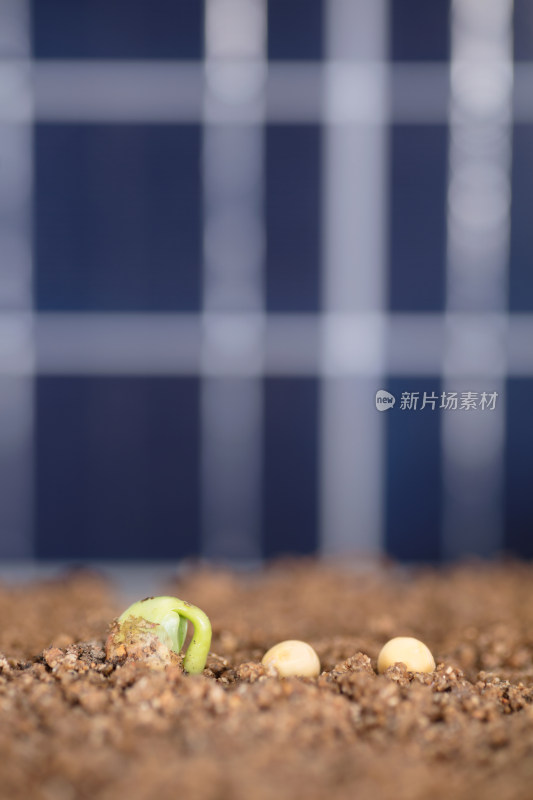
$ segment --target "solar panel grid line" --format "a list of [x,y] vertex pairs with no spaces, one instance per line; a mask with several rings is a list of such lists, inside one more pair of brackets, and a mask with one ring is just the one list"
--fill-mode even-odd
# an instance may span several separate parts
[[[481,323],[466,323],[458,315],[448,319],[447,352],[443,367],[445,391],[498,392],[498,404],[490,416],[481,414],[469,418],[460,414],[443,415],[441,428],[444,492],[442,551],[445,558],[453,559],[466,552],[491,557],[504,549],[503,492],[505,432],[505,380],[507,370],[502,326],[491,312],[503,312],[507,307],[510,219],[510,184],[513,84],[512,27],[512,4],[507,0],[497,0],[488,7],[482,3],[455,0],[452,5],[451,27],[452,33],[447,265],[447,310],[452,311],[489,311]],[[451,378],[462,369],[463,379]],[[482,371],[486,378],[476,377]]]
[[[114,375],[197,375],[201,368],[203,329],[203,318],[201,314],[191,313],[99,313],[37,312],[34,317],[36,372],[41,375]],[[0,357],[0,371],[3,364]]]
[[25,0],[18,3],[5,2],[0,5],[0,56],[8,52],[12,58],[0,75],[0,103],[5,112],[0,121],[0,161],[2,172],[0,184],[0,338],[2,360],[7,368],[0,374],[0,480],[2,487],[0,503],[0,557],[29,557],[32,551],[33,457],[33,367],[34,358],[32,332],[32,254],[31,250],[32,180],[32,99],[27,67],[30,46],[29,25],[29,6]]
[[[253,312],[249,313],[133,313],[3,312],[0,316],[0,374],[11,375],[69,375],[196,375],[200,373],[224,375],[263,374],[272,376],[297,375],[316,377],[345,373],[373,375],[383,370],[389,375],[434,375],[443,372],[452,330],[457,340],[457,353],[465,340],[475,343],[480,327],[490,330],[492,345],[460,359],[447,360],[446,369],[449,376],[475,375],[529,377],[533,376],[533,314],[499,312],[479,313],[373,313],[362,314]],[[344,357],[326,345],[338,327],[354,332],[367,342],[377,335],[385,337],[385,366],[375,366],[370,346],[358,350],[348,344]],[[221,348],[225,339],[240,338],[243,353],[234,357],[232,347],[221,359],[206,358],[203,341],[221,333]],[[29,340],[35,355],[25,360],[20,359],[21,347],[27,348]]]
[[[322,554],[333,556],[348,553],[375,555],[383,549],[383,419],[368,400],[383,379],[384,357],[383,329],[385,256],[383,249],[386,226],[385,204],[386,160],[386,88],[381,64],[385,56],[388,25],[388,3],[383,0],[334,0],[327,5],[326,30],[326,73],[330,78],[326,86],[325,121],[323,162],[324,178],[323,224],[324,228],[323,277],[323,310],[332,316],[324,324],[320,430],[320,549]],[[361,358],[366,368],[366,377],[354,377],[353,360]],[[370,336],[366,336],[358,312],[370,314]],[[363,115],[353,99],[363,97]],[[358,58],[365,58],[364,70],[357,70]],[[346,62],[340,69],[335,62],[338,58]],[[352,312],[348,321],[341,312]]]
[[52,60],[33,60],[31,70],[35,99],[35,117],[38,122],[132,123],[143,122],[154,124],[200,122],[203,114],[204,64],[199,61],[190,62],[182,61]]
[[[13,81],[30,83],[33,95],[33,110],[23,103],[18,92],[11,93],[11,101],[0,105],[0,119],[28,119],[30,113],[39,123],[56,123],[117,124],[138,123],[153,124],[201,122],[203,114],[204,63],[200,61],[96,61],[60,59],[20,60],[0,59],[0,85],[13,85]],[[354,63],[341,59],[332,59],[327,63],[270,61],[264,70],[265,90],[264,116],[268,123],[324,123],[324,87],[336,72],[348,71],[357,85],[362,81],[369,70],[387,84],[389,96],[388,118],[392,124],[447,124],[450,92],[450,69],[446,62],[394,62]],[[513,115],[517,123],[533,122],[533,103],[531,91],[533,64],[523,61],[514,65]],[[352,115],[361,121],[378,122],[382,111],[355,94],[352,99]],[[226,124],[222,117],[215,124]]]
[[505,352],[507,373],[508,377],[524,377],[533,375],[533,348],[531,344],[533,341],[533,315],[520,313],[511,313],[507,319],[507,325],[506,348]]
[[260,309],[264,305],[262,196],[264,91],[266,64],[266,4],[261,0],[209,0],[206,4],[206,90],[204,106],[203,148],[204,219],[204,316],[201,367],[201,459],[202,555],[212,558],[257,559],[261,552],[262,382],[260,371],[260,332],[254,329],[255,317],[232,313]]
[[515,123],[531,123],[533,119],[533,94],[531,91],[531,86],[533,82],[533,62],[513,62],[513,118]]

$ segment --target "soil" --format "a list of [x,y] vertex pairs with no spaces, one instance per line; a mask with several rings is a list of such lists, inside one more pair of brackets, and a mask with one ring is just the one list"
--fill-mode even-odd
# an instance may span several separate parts
[[[0,796],[12,800],[84,800],[126,798],[130,800],[336,800],[343,797],[380,800],[533,798],[533,566],[525,564],[481,565],[416,572],[390,567],[362,571],[348,566],[322,565],[312,561],[281,562],[254,574],[195,567],[161,590],[201,606],[211,618],[214,634],[209,664],[201,677],[183,674],[180,657],[160,662],[145,660],[106,661],[104,644],[112,619],[124,609],[109,585],[96,575],[78,572],[58,581],[0,588]],[[318,651],[323,671],[317,679],[279,678],[259,665],[263,653],[276,642],[291,638],[304,639]],[[434,674],[414,674],[397,664],[378,677],[375,664],[380,648],[391,636],[412,635],[428,644],[438,664]]]

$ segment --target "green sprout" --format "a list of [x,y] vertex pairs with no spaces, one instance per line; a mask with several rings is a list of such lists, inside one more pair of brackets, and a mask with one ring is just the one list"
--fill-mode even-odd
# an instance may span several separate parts
[[198,674],[203,671],[210,648],[212,631],[209,619],[201,609],[187,602],[174,597],[166,596],[150,597],[132,604],[118,619],[119,626],[132,619],[139,619],[155,625],[154,634],[175,653],[179,653],[185,640],[189,621],[194,625],[194,634],[184,657],[183,666],[184,670],[191,674]]

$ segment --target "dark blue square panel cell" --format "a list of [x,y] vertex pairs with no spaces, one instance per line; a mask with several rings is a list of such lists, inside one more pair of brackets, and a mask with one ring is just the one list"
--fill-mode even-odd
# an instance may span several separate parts
[[508,380],[506,409],[507,423],[507,434],[505,468],[505,495],[506,507],[505,530],[505,549],[515,556],[529,559],[533,558],[533,503],[532,480],[533,426],[531,422],[531,414],[533,407],[533,380],[529,378],[516,378]]
[[36,200],[35,215],[36,299],[40,310],[153,311],[195,310],[200,304],[201,244],[200,132],[197,126],[174,126],[38,125],[36,131]]
[[450,12],[451,0],[397,0],[390,3],[390,42],[391,58],[395,61],[442,61],[448,59],[450,51]]
[[513,145],[511,224],[509,301],[511,311],[522,312],[533,312],[533,263],[532,259],[533,245],[532,225],[533,191],[533,125],[515,125]]
[[318,418],[318,386],[316,380],[305,378],[273,378],[266,381],[265,388],[264,457],[263,553],[266,557],[309,554],[316,551],[317,543],[318,449],[317,444]]
[[198,426],[198,384],[194,379],[152,378],[54,377],[39,379],[37,384],[36,473],[36,553],[38,557],[53,559],[176,559],[197,554],[199,549]]
[[515,59],[519,61],[533,61],[533,3],[529,0],[514,0],[514,29],[513,46]]
[[316,60],[321,59],[323,47],[323,3],[327,0],[268,0],[268,54],[270,59],[289,60]]
[[[390,380],[388,390],[397,398],[394,407],[386,412],[386,551],[393,558],[410,562],[437,562],[441,553],[441,521],[442,499],[440,435],[440,414],[437,401],[434,410],[427,400],[432,394],[439,396],[440,384],[437,378],[417,379],[407,377]],[[417,394],[416,408],[402,408],[402,393]],[[426,406],[422,407],[426,392]]]
[[37,58],[74,59],[192,59],[203,57],[203,13],[204,3],[198,0],[94,0],[32,0],[33,41],[34,53]]
[[315,311],[319,307],[320,263],[320,132],[317,126],[288,126],[277,125],[268,127],[266,138],[266,226],[267,254],[266,277],[267,306],[270,311],[288,312]]
[[442,310],[445,302],[446,224],[447,172],[447,127],[436,126],[395,126],[391,131],[391,184],[389,198],[390,207],[389,274],[390,308],[394,311],[409,312],[414,311],[429,312]]

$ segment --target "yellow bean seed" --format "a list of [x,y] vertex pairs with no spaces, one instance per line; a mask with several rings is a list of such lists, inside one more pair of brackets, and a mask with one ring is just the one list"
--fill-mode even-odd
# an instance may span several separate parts
[[274,667],[278,672],[281,677],[299,676],[304,677],[316,677],[320,674],[321,668],[319,659],[317,654],[311,646],[305,642],[296,640],[287,640],[273,646],[264,656],[262,660],[262,665]]
[[415,638],[409,637],[396,637],[387,642],[379,653],[378,660],[378,672],[381,673],[385,672],[387,668],[396,663],[400,662],[404,664],[408,670],[415,672],[431,672],[435,670],[435,661],[431,652],[425,644]]

